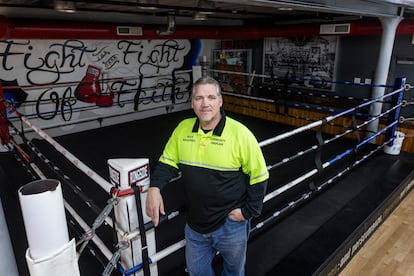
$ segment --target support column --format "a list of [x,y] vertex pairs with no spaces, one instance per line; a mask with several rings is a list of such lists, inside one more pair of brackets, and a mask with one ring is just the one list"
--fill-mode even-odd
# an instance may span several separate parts
[[4,275],[17,276],[19,275],[13,250],[6,221],[2,204],[0,199],[0,245],[1,243],[0,252],[0,275]]
[[[392,54],[395,38],[396,31],[399,24],[403,18],[401,17],[396,17],[388,18],[382,17],[384,18],[379,18],[383,29],[379,54],[378,61],[375,73],[375,84],[383,84],[387,83],[388,75]],[[369,111],[370,115],[375,116],[381,114],[382,110],[382,103],[378,102],[371,105]],[[372,93],[371,98],[373,99],[382,96],[385,92],[385,87],[374,87]],[[367,126],[367,131],[377,132],[378,128],[379,120],[375,120]],[[375,139],[373,139],[371,143],[375,143]]]

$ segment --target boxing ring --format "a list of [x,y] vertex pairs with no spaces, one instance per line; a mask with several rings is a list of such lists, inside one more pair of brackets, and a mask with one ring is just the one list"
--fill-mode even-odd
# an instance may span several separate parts
[[[255,119],[229,112],[229,115],[245,123],[256,135],[263,150],[270,174],[268,189],[264,201],[264,208],[261,216],[252,220],[251,236],[245,275],[265,275],[269,273],[279,273],[305,275],[316,273],[337,272],[351,257],[345,249],[345,241],[352,243],[349,237],[359,224],[353,226],[344,234],[344,239],[331,248],[330,254],[324,253],[319,263],[305,264],[319,253],[313,251],[325,243],[327,224],[338,224],[335,214],[342,213],[352,201],[358,206],[357,199],[362,191],[374,189],[376,177],[371,176],[373,168],[366,165],[370,161],[382,170],[378,177],[384,177],[383,173],[394,176],[383,184],[388,187],[373,205],[367,216],[392,193],[408,193],[412,184],[410,173],[414,168],[409,154],[385,154],[397,141],[397,125],[401,121],[400,110],[404,106],[403,93],[412,88],[401,78],[393,85],[382,85],[387,91],[384,95],[374,99],[365,99],[355,106],[340,110],[316,108],[330,113],[326,117],[315,119],[303,118],[307,123],[297,127],[282,125],[261,119]],[[185,223],[185,213],[181,181],[178,177],[163,191],[167,215],[161,218],[159,227],[155,229],[149,219],[142,211],[151,171],[161,152],[162,146],[177,123],[184,117],[192,116],[192,112],[187,110],[125,124],[53,138],[35,125],[8,102],[3,101],[4,106],[18,117],[21,123],[31,128],[40,138],[26,139],[23,131],[4,117],[13,134],[21,137],[23,143],[17,143],[13,137],[9,138],[13,149],[6,158],[8,162],[13,158],[26,173],[25,182],[53,179],[57,179],[61,185],[69,229],[69,236],[75,241],[76,259],[82,275],[185,275],[183,228]],[[85,137],[105,137],[105,132],[129,133],[136,140],[123,141],[124,148],[104,147],[86,143]],[[379,103],[386,105],[387,109],[375,116],[365,112],[370,106]],[[151,127],[157,135],[137,138],[136,128]],[[368,125],[380,120],[387,123],[375,133],[367,130]],[[325,231],[319,244],[308,245],[303,240],[313,238],[316,242],[320,230]],[[323,132],[328,125],[343,129],[340,133],[330,134]],[[353,173],[361,167],[365,176],[362,180]],[[350,125],[340,125],[338,119],[346,117]],[[219,255],[213,264],[217,269],[221,266]],[[398,163],[397,174],[388,170],[389,166],[394,167]],[[155,122],[160,119],[164,122],[157,127]],[[351,176],[352,183],[343,180]],[[304,104],[303,109],[314,107]],[[341,83],[352,87],[352,83]],[[136,138],[142,146],[138,148]]]

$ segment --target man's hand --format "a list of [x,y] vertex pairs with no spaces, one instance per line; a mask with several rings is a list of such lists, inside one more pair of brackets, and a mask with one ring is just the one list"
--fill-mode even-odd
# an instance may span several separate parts
[[146,214],[151,218],[153,223],[155,227],[157,227],[159,222],[159,214],[165,215],[163,199],[160,192],[160,189],[156,187],[151,187],[147,190],[146,207]]
[[238,208],[233,210],[228,214],[230,215],[228,215],[231,220],[236,221],[244,221],[245,219],[242,213],[240,208]]

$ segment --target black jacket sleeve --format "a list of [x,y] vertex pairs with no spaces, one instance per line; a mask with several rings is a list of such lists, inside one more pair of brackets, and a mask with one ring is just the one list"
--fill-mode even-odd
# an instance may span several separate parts
[[266,191],[268,181],[266,180],[261,182],[260,182],[253,185],[249,185],[247,192],[247,198],[246,203],[241,209],[243,215],[245,219],[248,219],[259,216],[262,210],[263,205],[263,201]]
[[169,165],[159,162],[154,170],[154,171],[151,176],[150,183],[150,187],[157,187],[161,189],[169,183],[171,179],[178,176],[179,172],[179,170]]

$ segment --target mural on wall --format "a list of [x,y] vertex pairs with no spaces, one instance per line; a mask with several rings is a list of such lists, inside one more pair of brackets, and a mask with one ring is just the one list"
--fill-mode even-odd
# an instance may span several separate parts
[[[271,76],[279,81],[288,78],[290,83],[301,85],[314,88],[330,89],[332,87],[331,83],[324,81],[331,81],[333,78],[335,58],[337,43],[337,36],[326,36],[324,37],[302,37],[266,38],[264,42],[264,73]],[[265,82],[271,82],[271,79],[266,79]]]
[[5,99],[10,102],[23,114],[34,119],[39,127],[48,123],[71,122],[102,116],[119,115],[162,107],[168,109],[172,104],[188,103],[192,74],[190,68],[195,64],[200,45],[199,41],[181,40],[85,40],[69,39],[52,41],[40,40],[0,40],[0,63],[1,73],[0,78],[3,83]]

